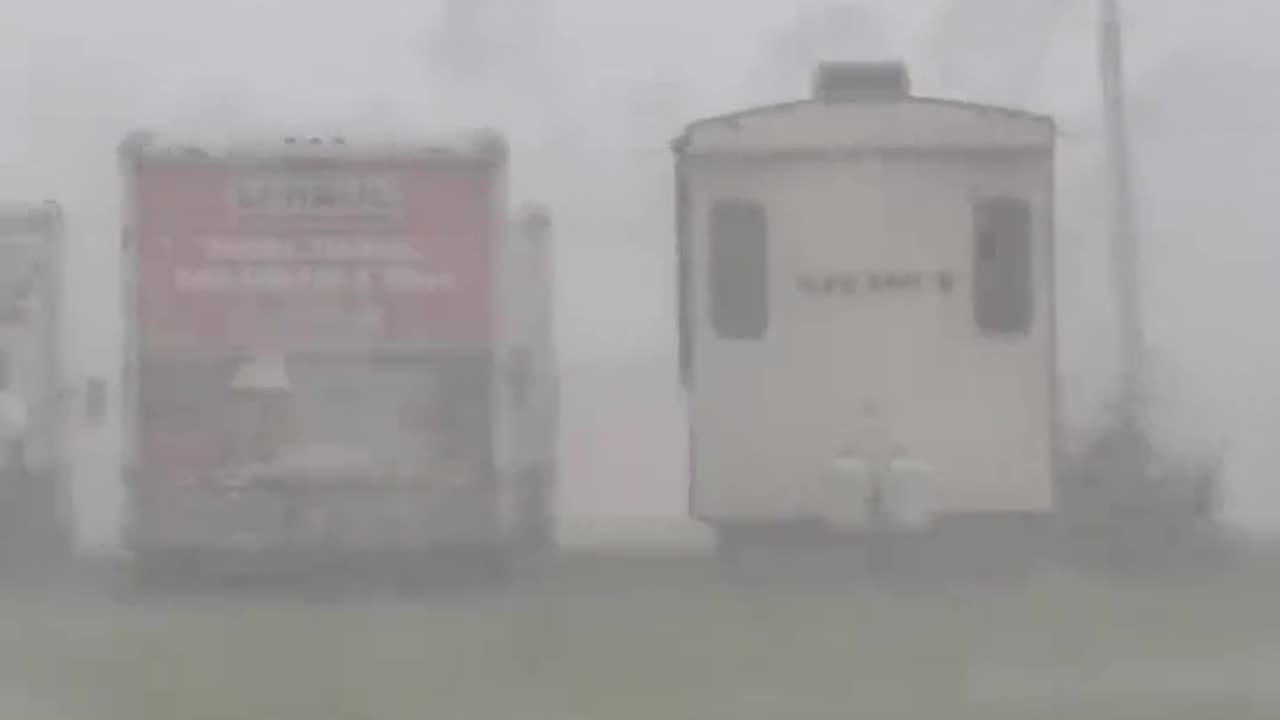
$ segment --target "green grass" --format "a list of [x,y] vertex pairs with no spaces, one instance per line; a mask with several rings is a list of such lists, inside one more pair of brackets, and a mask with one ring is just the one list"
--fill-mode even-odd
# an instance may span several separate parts
[[883,592],[864,588],[841,591],[765,593],[721,586],[603,596],[539,594],[446,603],[293,604],[244,601],[158,607],[18,606],[0,616],[7,683],[21,683],[26,693],[55,705],[59,717],[105,720],[326,720],[412,718],[607,720],[799,718],[1090,718],[1280,718],[1280,694],[1269,705],[1236,688],[1190,694],[1170,685],[1167,693],[1124,688],[1123,678],[1113,680],[1117,692],[1077,699],[975,697],[970,671],[979,666],[1010,670],[1032,662],[1048,671],[1111,663],[1174,661],[1206,664],[1251,654],[1280,662],[1280,625],[1273,621],[1280,581],[1233,580],[1210,587],[1115,589],[1073,581],[1046,582],[1020,591]]

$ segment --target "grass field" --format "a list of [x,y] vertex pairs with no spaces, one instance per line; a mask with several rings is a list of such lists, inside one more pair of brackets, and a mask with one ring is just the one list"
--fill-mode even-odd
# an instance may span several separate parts
[[1280,633],[1275,620],[1280,580],[1243,576],[1195,586],[1122,588],[1074,579],[1045,580],[1017,590],[873,588],[767,589],[712,582],[619,589],[536,590],[440,599],[309,602],[285,598],[190,599],[128,604],[10,600],[0,620],[3,644],[0,693],[7,687],[40,706],[40,719],[151,720],[341,720],[371,718],[618,720],[753,718],[1045,718],[1269,718],[1280,718]]

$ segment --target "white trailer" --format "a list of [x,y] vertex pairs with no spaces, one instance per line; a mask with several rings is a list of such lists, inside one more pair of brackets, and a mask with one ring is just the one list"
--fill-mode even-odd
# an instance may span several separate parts
[[936,529],[972,519],[979,528],[1040,525],[1053,511],[1056,414],[1052,207],[1055,128],[1052,119],[1012,110],[911,95],[905,67],[892,63],[826,65],[816,73],[813,98],[695,121],[676,142],[682,365],[689,395],[691,443],[690,512],[716,529],[722,542],[755,528],[803,525],[852,534],[874,527]]

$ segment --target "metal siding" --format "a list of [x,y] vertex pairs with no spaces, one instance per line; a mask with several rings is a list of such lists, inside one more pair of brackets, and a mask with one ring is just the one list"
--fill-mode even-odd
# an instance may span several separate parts
[[[929,163],[922,154],[786,155],[728,164],[687,157],[692,223],[696,353],[690,415],[697,438],[691,503],[699,516],[713,519],[821,516],[828,501],[821,482],[831,456],[849,442],[874,447],[877,435],[889,434],[940,469],[937,508],[944,513],[1046,511],[1052,503],[1054,421],[1051,194],[1052,188],[1051,136],[1031,134],[1042,149],[1016,155],[944,155]],[[1033,332],[1016,343],[980,337],[973,320],[970,289],[972,238],[969,202],[974,196],[999,190],[1028,195],[1036,208],[1036,304]],[[770,204],[773,322],[764,342],[724,342],[715,337],[708,322],[706,217],[709,203],[717,197],[757,197]],[[950,270],[957,281],[949,297],[930,293],[897,297],[809,298],[795,292],[795,275],[804,270]],[[829,129],[866,120],[833,110],[830,114],[799,112],[788,123],[775,117],[745,153],[809,146],[833,140]],[[999,136],[1010,127],[1002,118],[969,126],[966,137]],[[931,106],[912,121],[941,120],[944,138],[954,117]],[[869,401],[880,406],[882,431],[862,412]]]
[[[495,515],[494,423],[490,411],[492,361],[488,353],[438,353],[418,356],[424,370],[440,374],[440,409],[456,409],[448,439],[457,446],[458,461],[426,467],[423,475],[405,481],[386,478],[334,482],[312,478],[291,488],[290,497],[302,492],[308,506],[321,507],[328,516],[329,539],[360,546],[383,543],[424,545],[441,541],[494,540],[500,531]],[[285,528],[279,521],[283,498],[267,490],[231,494],[210,479],[226,460],[221,407],[226,398],[218,390],[235,367],[233,357],[163,358],[149,352],[142,368],[139,399],[144,415],[155,393],[163,393],[161,368],[166,363],[180,369],[190,388],[208,390],[207,413],[187,417],[191,422],[181,427],[157,412],[142,421],[137,439],[143,471],[134,475],[131,531],[133,542],[215,546],[232,541],[234,531],[258,534],[263,543],[281,541]],[[295,358],[297,378],[314,376],[315,367],[306,367],[308,358]],[[311,360],[323,363],[328,356],[320,355]]]

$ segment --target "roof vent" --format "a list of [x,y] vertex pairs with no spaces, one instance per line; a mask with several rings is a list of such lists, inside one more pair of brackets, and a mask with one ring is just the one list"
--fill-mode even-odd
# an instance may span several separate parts
[[910,82],[909,73],[905,63],[894,61],[882,62],[833,62],[820,64],[814,72],[813,83],[814,100],[834,103],[901,99],[910,96]]

